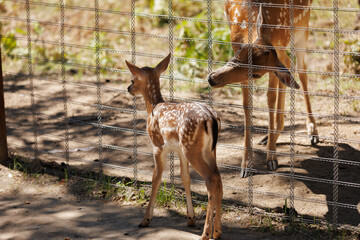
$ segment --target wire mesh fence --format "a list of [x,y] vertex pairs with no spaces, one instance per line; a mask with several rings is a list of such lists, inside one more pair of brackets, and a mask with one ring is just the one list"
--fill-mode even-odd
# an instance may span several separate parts
[[[23,152],[33,159],[64,161],[70,166],[89,167],[110,175],[127,176],[136,181],[150,181],[153,165],[151,147],[146,130],[146,113],[143,101],[128,94],[126,88],[130,83],[130,72],[125,68],[124,59],[140,66],[153,66],[170,52],[172,56],[168,71],[161,78],[162,92],[168,101],[204,102],[213,107],[221,116],[222,126],[217,153],[224,186],[224,199],[233,201],[252,210],[256,207],[265,208],[282,207],[288,199],[291,219],[297,214],[309,218],[324,218],[335,226],[340,223],[355,227],[360,223],[359,206],[360,129],[359,30],[353,30],[359,11],[356,1],[283,1],[223,1],[199,0],[175,1],[170,0],[118,1],[53,1],[5,0],[1,3],[1,40],[9,147],[15,151]],[[267,74],[260,78],[255,75],[258,71],[275,72],[279,67],[257,64],[253,52],[260,48],[285,54],[290,62],[286,66],[291,74],[291,86],[287,88],[272,83],[274,76]],[[246,69],[247,81],[242,83],[231,83],[220,89],[212,89],[206,77],[218,68],[235,64],[231,60],[242,48],[248,48],[247,61],[236,62],[236,67]],[[269,33],[283,30],[289,44],[257,45],[260,28]],[[171,153],[167,177],[172,184],[179,184],[179,159]],[[205,194],[204,183],[196,173],[191,173],[194,191]],[[289,16],[285,23],[270,24],[268,11]],[[268,140],[277,134],[277,148],[257,144],[265,135],[269,135]],[[308,89],[295,89],[294,81],[298,82],[305,75],[309,76]],[[279,165],[277,171],[269,171],[265,162],[275,155]],[[319,143],[308,139],[314,136],[309,119],[316,119]],[[246,15],[243,21],[223,15],[224,6],[235,16]],[[298,24],[307,11],[311,13],[309,26]],[[298,43],[298,33],[309,35],[309,40],[303,44]],[[234,29],[245,30],[246,36],[240,42]],[[258,12],[263,7],[265,22],[259,25]],[[304,104],[307,97],[311,99],[312,113]],[[283,97],[285,107],[279,107],[281,103],[269,99]],[[285,128],[276,125],[285,114]],[[249,172],[247,178],[240,178],[245,169]],[[299,56],[305,56],[305,64],[299,63]],[[245,156],[248,162],[246,167],[240,164]]]

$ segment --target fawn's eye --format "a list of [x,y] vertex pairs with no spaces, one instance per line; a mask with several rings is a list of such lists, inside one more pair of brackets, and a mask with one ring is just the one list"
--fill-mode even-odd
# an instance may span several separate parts
[[262,77],[258,74],[253,74],[252,77],[255,78],[259,78]]

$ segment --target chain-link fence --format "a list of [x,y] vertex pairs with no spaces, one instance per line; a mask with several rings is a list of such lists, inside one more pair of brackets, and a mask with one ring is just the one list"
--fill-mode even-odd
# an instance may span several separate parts
[[[116,1],[46,1],[5,0],[0,2],[2,57],[9,148],[30,158],[48,161],[65,161],[69,166],[94,169],[109,175],[130,177],[135,181],[150,181],[153,165],[151,145],[146,132],[146,114],[143,100],[129,95],[126,90],[130,82],[130,74],[124,63],[125,58],[138,66],[153,66],[169,52],[173,54],[167,73],[161,77],[162,93],[168,101],[190,101],[209,103],[218,113],[223,121],[217,152],[217,159],[224,185],[224,199],[243,206],[271,209],[288,205],[290,215],[302,220],[324,219],[335,225],[339,223],[357,227],[360,222],[360,178],[358,173],[360,165],[360,59],[359,30],[354,30],[358,20],[359,10],[356,1],[319,0],[309,1],[260,1],[185,0],[174,2],[170,0]],[[275,71],[269,66],[256,65],[253,53],[257,48],[274,49],[289,57],[288,67],[292,80],[309,76],[308,90],[295,89],[294,80],[287,89],[276,84],[268,85],[273,77],[268,74],[258,79],[255,74],[258,70]],[[232,48],[237,49],[248,46],[247,61],[236,63],[237,67],[247,69],[248,80],[244,84],[232,83],[220,89],[212,89],[206,79],[209,74],[223,66],[235,55]],[[264,8],[265,18],[278,17],[278,24],[263,23],[261,27],[270,33],[282,29],[289,41],[288,45],[275,44],[263,47],[256,44],[258,12],[252,10]],[[169,158],[169,173],[164,176],[177,186],[180,182],[179,171],[179,159],[172,153]],[[278,134],[276,149],[256,144],[268,133]],[[192,171],[193,190],[200,194],[205,194],[204,181]],[[268,171],[265,159],[277,155],[278,167],[277,171]],[[248,15],[243,21],[223,17],[224,4],[234,16]],[[242,42],[237,39],[235,29],[230,33],[229,28],[247,30]],[[297,43],[297,33],[309,34],[309,40],[302,44]],[[311,12],[309,26],[299,24],[306,12]],[[270,99],[283,96],[285,107],[279,107],[282,102]],[[289,16],[283,25],[279,20],[285,12]],[[306,55],[305,64],[298,63],[300,55]],[[308,98],[312,104],[312,111],[304,105]],[[285,129],[278,124],[285,114]],[[275,123],[268,119],[270,114],[277,115]],[[308,119],[316,119],[318,134],[314,129],[315,125]],[[248,162],[247,166],[240,167],[244,156]],[[245,167],[249,174],[242,178]],[[245,96],[247,103],[243,103],[241,96]],[[277,13],[269,17],[268,11]]]

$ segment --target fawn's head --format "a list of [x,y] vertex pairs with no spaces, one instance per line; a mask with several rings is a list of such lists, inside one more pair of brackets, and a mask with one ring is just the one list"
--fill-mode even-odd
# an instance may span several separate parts
[[[272,47],[271,40],[271,30],[262,27],[263,23],[263,19],[261,7],[257,19],[257,35],[258,37],[254,43],[251,51],[253,69],[252,76],[255,79],[262,77],[265,73],[274,72],[281,82],[287,86],[291,87],[292,79],[291,74],[278,57],[276,50]],[[240,48],[236,54],[226,65],[208,75],[208,83],[213,87],[222,87],[227,84],[236,83],[245,83],[248,79],[248,67],[249,61],[248,57],[250,48],[248,45]],[[294,87],[299,90],[300,86],[294,81]],[[264,46],[271,46],[269,48]]]
[[160,85],[159,80],[161,74],[167,69],[171,56],[170,54],[162,60],[155,68],[147,67],[140,68],[132,64],[125,60],[126,63],[130,71],[133,75],[132,77],[131,84],[128,88],[128,92],[132,95],[136,95],[140,94],[144,96],[148,94],[156,94],[156,91],[160,89]]

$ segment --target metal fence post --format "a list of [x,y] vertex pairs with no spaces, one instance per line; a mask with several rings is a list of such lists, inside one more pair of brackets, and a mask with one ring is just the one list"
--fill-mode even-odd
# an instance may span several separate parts
[[6,126],[5,110],[4,93],[2,67],[1,48],[0,46],[0,163],[5,163],[8,157],[7,137]]

